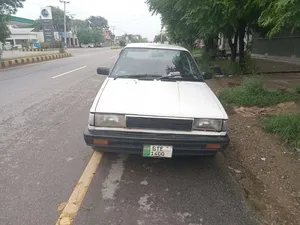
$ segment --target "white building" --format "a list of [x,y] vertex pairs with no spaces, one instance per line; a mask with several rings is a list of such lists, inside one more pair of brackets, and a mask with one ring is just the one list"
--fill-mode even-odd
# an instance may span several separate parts
[[[34,20],[31,20],[23,18],[12,16],[11,17],[11,21],[9,21],[8,26],[11,32],[11,34],[9,38],[7,38],[6,42],[10,42],[12,46],[20,48],[23,46],[33,46],[33,44],[37,42],[41,43],[44,42],[44,35],[43,31],[41,31],[35,32],[33,26]],[[77,47],[79,46],[79,42],[77,36],[71,32],[67,32],[67,43],[69,47]],[[54,39],[57,41],[63,41],[61,36],[63,35],[58,32],[54,32]]]

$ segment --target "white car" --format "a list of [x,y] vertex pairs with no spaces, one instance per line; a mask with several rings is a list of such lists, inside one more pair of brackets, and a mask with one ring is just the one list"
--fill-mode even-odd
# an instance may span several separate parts
[[170,158],[176,155],[214,155],[219,151],[226,149],[229,143],[229,138],[227,132],[227,123],[228,117],[223,107],[215,95],[205,82],[205,79],[210,79],[212,75],[201,73],[194,59],[189,51],[183,47],[151,43],[139,43],[137,44],[129,44],[122,49],[117,60],[112,69],[101,67],[97,69],[98,74],[108,75],[100,89],[94,101],[90,111],[87,129],[84,133],[84,138],[87,145],[92,147],[95,151],[134,154],[139,154],[145,157],[163,157]]

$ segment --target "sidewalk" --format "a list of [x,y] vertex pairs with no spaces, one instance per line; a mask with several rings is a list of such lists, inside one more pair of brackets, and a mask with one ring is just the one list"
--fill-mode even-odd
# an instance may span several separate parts
[[281,62],[287,63],[291,64],[300,65],[300,58],[294,57],[289,57],[277,56],[273,56],[257,54],[251,54],[252,57],[258,59],[262,59],[270,61]]
[[13,59],[26,57],[31,56],[39,56],[44,55],[57,54],[59,53],[58,50],[50,51],[44,51],[28,52],[24,52],[17,50],[13,50],[15,51],[3,51],[2,60]]

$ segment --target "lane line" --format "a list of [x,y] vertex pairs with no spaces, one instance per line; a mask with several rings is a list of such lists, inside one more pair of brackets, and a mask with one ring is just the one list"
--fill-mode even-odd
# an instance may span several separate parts
[[103,155],[103,153],[99,152],[94,152],[89,162],[80,178],[75,187],[64,209],[61,214],[56,223],[56,225],[71,225],[79,210],[83,200],[86,194],[90,184],[94,176],[98,166],[99,165]]
[[70,71],[54,76],[50,78],[53,78],[54,79],[68,74],[85,68],[88,66],[83,66],[81,67]]

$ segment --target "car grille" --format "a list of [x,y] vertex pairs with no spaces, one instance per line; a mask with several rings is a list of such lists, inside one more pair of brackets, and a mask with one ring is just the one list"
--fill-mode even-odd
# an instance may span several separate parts
[[138,117],[128,117],[127,116],[126,121],[127,128],[131,128],[150,129],[169,130],[188,131],[192,130],[192,128],[193,120],[174,119],[158,118]]

